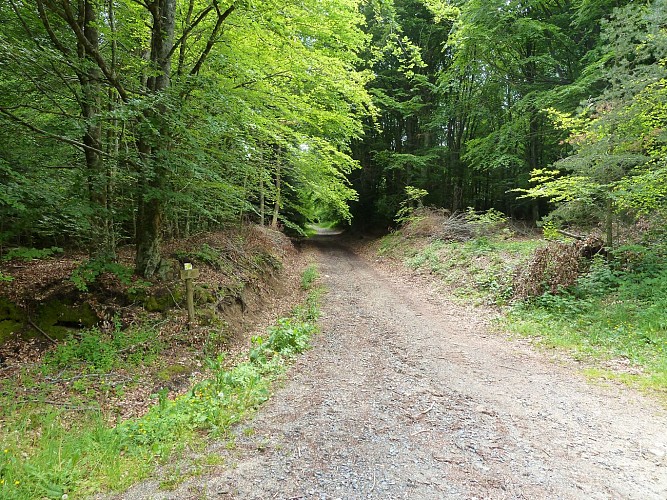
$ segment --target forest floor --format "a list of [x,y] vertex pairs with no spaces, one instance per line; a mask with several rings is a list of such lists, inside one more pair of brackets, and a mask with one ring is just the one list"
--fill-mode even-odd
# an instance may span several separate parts
[[[187,248],[195,260],[204,256],[211,262],[199,262],[201,288],[194,291],[198,312],[210,314],[201,318],[197,327],[187,331],[187,312],[183,298],[180,305],[173,296],[185,286],[176,278],[153,286],[170,307],[160,311],[147,312],[140,300],[128,300],[127,287],[108,273],[101,277],[89,293],[77,292],[70,278],[71,273],[87,259],[83,254],[69,254],[50,259],[4,263],[3,270],[9,270],[15,279],[4,286],[3,295],[27,311],[34,311],[40,302],[57,300],[56,305],[71,301],[91,306],[108,341],[116,322],[121,324],[125,336],[130,326],[156,331],[153,341],[157,346],[148,363],[139,356],[139,363],[113,362],[106,372],[89,374],[85,370],[96,369],[78,359],[72,359],[53,373],[40,367],[53,345],[44,338],[45,332],[27,339],[17,336],[4,343],[0,338],[0,410],[4,397],[13,393],[16,387],[6,392],[6,381],[17,387],[25,402],[38,403],[45,399],[57,407],[73,407],[72,398],[82,399],[96,405],[109,422],[143,415],[156,401],[152,395],[167,389],[170,399],[188,391],[193,384],[205,376],[204,356],[207,350],[218,350],[222,344],[229,359],[245,354],[250,334],[263,330],[302,299],[303,293],[299,288],[300,271],[306,265],[285,235],[257,226],[245,228],[244,233],[230,231],[198,235],[189,240],[176,240],[164,245],[164,254],[173,255]],[[268,256],[280,264],[280,271],[255,264]],[[120,263],[131,265],[133,252],[124,247],[119,257]],[[124,349],[128,355],[141,351],[143,343]],[[234,267],[219,268],[222,259],[232,260]],[[83,330],[74,329],[67,333],[80,340]],[[92,379],[82,388],[71,382],[83,379]],[[221,332],[215,338],[210,331]],[[98,357],[110,355],[102,351]],[[206,319],[215,318],[215,323]]]
[[[142,483],[116,498],[290,498],[616,498],[661,499],[667,498],[667,413],[664,407],[626,386],[593,384],[578,372],[577,364],[557,354],[538,350],[526,340],[508,338],[488,327],[494,312],[482,308],[462,306],[435,292],[427,277],[414,275],[396,266],[354,253],[349,246],[330,236],[304,246],[317,262],[328,293],[323,297],[321,331],[313,346],[291,369],[284,384],[251,421],[235,429],[235,443],[212,443],[206,453],[220,453],[224,463],[183,481],[173,491],[161,491],[159,479]],[[186,474],[188,458],[176,467]]]

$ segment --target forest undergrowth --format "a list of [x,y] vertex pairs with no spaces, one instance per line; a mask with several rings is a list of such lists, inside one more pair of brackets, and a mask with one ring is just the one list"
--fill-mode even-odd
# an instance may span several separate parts
[[581,363],[585,373],[593,379],[621,381],[664,397],[667,393],[667,319],[664,314],[667,303],[667,249],[658,230],[635,235],[611,250],[592,244],[599,240],[575,241],[546,227],[543,234],[518,228],[498,212],[449,214],[426,210],[418,213],[400,229],[384,237],[377,245],[378,255],[398,259],[415,272],[432,276],[456,300],[494,307],[500,312],[497,327],[503,331],[530,338],[545,348],[556,349]]
[[[249,290],[231,292],[219,271],[232,249],[203,244],[194,248],[188,257],[203,271],[197,290],[198,325],[190,331],[185,328],[183,307],[150,313],[124,311],[134,319],[129,325],[118,316],[109,327],[82,328],[48,347],[41,337],[25,340],[20,359],[3,358],[0,369],[0,499],[80,498],[111,490],[122,491],[183,451],[199,452],[189,470],[166,475],[160,487],[169,490],[189,476],[220,464],[219,458],[203,451],[209,437],[219,438],[234,446],[229,427],[248,417],[270,396],[273,385],[296,355],[309,347],[309,339],[317,330],[318,302],[321,290],[317,285],[318,273],[314,266],[304,267],[292,257],[275,257],[274,268],[279,260],[294,269],[275,276],[264,276],[263,280],[290,280],[293,284],[254,285],[262,295],[280,289],[284,304],[269,305],[265,298],[260,311]],[[243,255],[251,268],[269,257],[257,249],[269,250],[274,243],[266,241],[254,247],[231,236],[240,251],[232,256],[239,265],[233,270],[237,275],[243,271]],[[240,319],[225,314],[226,310],[241,314],[240,296],[249,310]],[[135,309],[145,308],[146,300],[138,300]],[[219,316],[211,318],[209,306],[213,305]],[[235,339],[229,323],[237,321]],[[272,323],[265,331],[256,325]],[[251,235],[268,237],[265,231]],[[211,303],[218,293],[219,304]],[[285,307],[294,307],[285,315]]]

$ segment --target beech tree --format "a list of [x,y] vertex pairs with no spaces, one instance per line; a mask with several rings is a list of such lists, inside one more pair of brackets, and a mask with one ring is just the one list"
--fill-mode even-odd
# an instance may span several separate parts
[[[8,149],[1,148],[3,175],[18,180],[10,190],[3,190],[2,210],[18,219],[29,198],[27,188],[35,172],[53,168],[61,179],[62,198],[52,200],[62,230],[65,226],[65,197],[77,205],[66,231],[94,251],[95,258],[113,258],[116,245],[126,240],[136,244],[136,270],[144,276],[152,276],[160,263],[160,238],[221,225],[260,212],[259,203],[273,202],[276,224],[283,206],[302,211],[305,219],[314,202],[325,201],[346,217],[345,199],[354,197],[343,174],[354,166],[347,154],[347,142],[362,132],[358,121],[373,107],[363,86],[370,77],[354,68],[365,41],[357,1],[339,0],[295,2],[231,2],[191,0],[39,0],[23,2],[12,0],[0,7],[7,29],[3,29],[0,53],[0,84],[6,91],[0,103],[0,115],[13,135],[34,141],[34,150],[41,153],[52,147],[56,153],[47,164],[14,158]],[[312,190],[313,196],[281,187],[285,180],[300,180],[300,188]],[[22,237],[42,237],[24,225]],[[36,202],[28,211],[40,211]],[[2,234],[9,241],[18,235]]]

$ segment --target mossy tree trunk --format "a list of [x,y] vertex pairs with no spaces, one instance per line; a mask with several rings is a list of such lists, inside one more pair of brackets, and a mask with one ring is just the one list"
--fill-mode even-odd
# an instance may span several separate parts
[[[141,169],[137,200],[136,269],[137,273],[145,277],[152,277],[160,264],[160,242],[164,211],[164,194],[167,183],[168,168],[166,164],[170,141],[170,133],[167,115],[167,108],[163,99],[154,110],[147,110],[142,117],[143,120],[157,122],[157,135],[147,131],[140,137],[138,146],[141,158]],[[158,71],[146,80],[147,91],[153,94],[166,93],[170,85],[171,57],[174,37],[176,0],[155,0],[148,5],[152,17],[151,44],[150,59]]]

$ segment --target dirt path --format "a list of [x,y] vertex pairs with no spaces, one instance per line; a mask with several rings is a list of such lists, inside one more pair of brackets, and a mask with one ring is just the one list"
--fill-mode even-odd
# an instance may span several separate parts
[[667,499],[667,415],[662,407],[625,388],[595,386],[522,343],[485,333],[485,317],[479,311],[454,306],[407,279],[377,270],[342,246],[327,244],[316,250],[323,281],[330,290],[323,301],[322,334],[315,341],[315,347],[298,361],[285,384],[251,423],[239,431],[235,450],[212,449],[226,455],[226,467],[186,481],[174,492],[159,492],[144,484],[123,498],[241,498],[245,499],[350,498],[408,499],[475,498],[614,498]]

